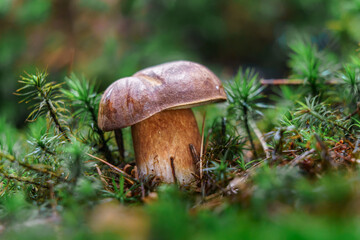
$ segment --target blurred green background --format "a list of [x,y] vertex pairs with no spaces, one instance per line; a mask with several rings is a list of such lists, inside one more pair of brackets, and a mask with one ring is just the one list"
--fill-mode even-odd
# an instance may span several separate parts
[[23,71],[32,71],[36,68],[47,69],[50,74],[50,80],[62,81],[66,75],[74,71],[96,81],[100,91],[104,90],[110,83],[119,78],[131,75],[142,68],[172,60],[186,59],[199,62],[207,66],[219,75],[221,79],[231,78],[239,66],[253,66],[266,78],[286,77],[288,74],[287,63],[288,42],[300,35],[308,35],[321,48],[329,48],[341,58],[356,49],[360,40],[360,0],[207,0],[48,0],[0,0],[0,114],[20,127],[24,124],[27,114],[26,106],[17,104],[18,98],[12,94],[18,87],[17,82]]

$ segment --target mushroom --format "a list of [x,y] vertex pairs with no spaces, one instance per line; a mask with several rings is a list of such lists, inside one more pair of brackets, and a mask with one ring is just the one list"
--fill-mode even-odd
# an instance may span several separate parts
[[131,126],[132,137],[139,178],[143,180],[150,176],[158,177],[162,182],[171,183],[175,182],[181,185],[189,184],[193,181],[196,170],[194,159],[189,146],[192,144],[197,152],[200,152],[201,139],[197,123],[193,113],[191,107],[217,102],[226,101],[226,95],[220,80],[207,68],[197,63],[185,61],[175,61],[148,68],[135,73],[132,77],[128,77],[117,80],[107,88],[102,97],[99,108],[98,123],[100,128],[105,131],[115,130]]

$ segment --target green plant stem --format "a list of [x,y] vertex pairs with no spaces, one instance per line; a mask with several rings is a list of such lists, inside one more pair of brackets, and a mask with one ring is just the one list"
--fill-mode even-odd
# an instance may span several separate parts
[[9,175],[8,174],[4,172],[2,168],[0,168],[0,174],[1,174],[6,178],[10,180],[15,180],[20,182],[29,183],[27,184],[32,184],[40,186],[44,188],[50,188],[48,187],[50,186],[39,183],[27,178],[15,176]]
[[46,169],[31,165],[17,160],[13,155],[7,154],[0,152],[0,158],[6,158],[8,160],[12,162],[16,162],[21,166],[27,169],[35,171],[42,173],[48,174],[58,178],[60,177],[60,174],[56,173],[52,171],[50,171]]
[[73,164],[73,168],[72,172],[73,176],[72,187],[72,191],[74,191],[75,187],[77,184],[78,180],[81,175],[81,167],[82,169],[80,155],[76,154],[75,157]]
[[116,142],[118,146],[120,156],[120,160],[123,161],[125,157],[124,154],[124,146],[122,130],[120,129],[118,129],[113,132],[115,132],[115,136]]
[[41,96],[45,101],[47,107],[50,114],[50,115],[59,131],[62,133],[64,138],[69,142],[71,142],[70,138],[69,138],[65,129],[66,128],[63,128],[59,121],[58,117],[53,109],[52,105],[50,104],[50,100],[45,94],[43,90],[37,86],[38,87],[36,87],[38,91],[41,95]]
[[251,133],[248,120],[248,111],[246,106],[243,106],[244,120],[244,125],[250,142],[251,146],[252,147],[255,159],[257,159],[258,158],[255,147],[251,134]]
[[100,142],[101,146],[99,149],[104,155],[108,162],[115,164],[110,150],[105,139],[104,132],[98,127],[97,122],[97,118],[95,112],[95,110],[92,105],[88,102],[86,102],[86,105],[91,115],[92,120],[94,124],[94,129],[100,138]]
[[310,78],[309,83],[312,93],[313,98],[314,97],[318,95],[320,95],[318,89],[316,82],[317,80],[313,78]]

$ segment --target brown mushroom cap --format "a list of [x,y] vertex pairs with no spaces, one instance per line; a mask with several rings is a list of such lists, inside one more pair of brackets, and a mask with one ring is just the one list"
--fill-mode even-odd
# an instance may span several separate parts
[[211,71],[202,65],[193,62],[183,61],[175,61],[148,68],[138,72],[131,77],[123,78],[118,80],[109,86],[103,95],[100,103],[99,110],[98,123],[100,128],[105,131],[109,131],[130,126],[148,118],[161,111],[168,109],[188,108],[213,102],[217,102],[226,101],[226,95],[221,82]]

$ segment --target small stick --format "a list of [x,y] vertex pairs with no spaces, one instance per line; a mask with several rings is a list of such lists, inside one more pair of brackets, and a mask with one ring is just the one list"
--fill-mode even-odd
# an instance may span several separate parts
[[95,167],[100,177],[100,179],[105,185],[106,187],[108,185],[107,181],[103,178],[102,173],[100,169],[96,163],[95,166]]
[[145,190],[144,184],[142,182],[141,184],[141,191],[142,199],[144,199],[146,195]]
[[317,148],[321,149],[320,150],[320,156],[323,162],[325,168],[328,168],[335,165],[335,162],[334,164],[333,160],[328,151],[328,149],[324,142],[321,139],[319,135],[316,134],[314,135],[317,142]]
[[292,161],[290,164],[291,167],[293,167],[297,165],[300,161],[304,159],[308,156],[314,153],[315,151],[315,149],[310,149],[312,150],[309,150],[300,155],[293,160]]
[[211,131],[208,131],[208,136],[207,134],[206,140],[204,145],[204,149],[207,149],[208,148],[209,140],[210,135]]
[[42,184],[34,181],[30,179],[16,176],[9,175],[6,173],[2,171],[2,170],[1,168],[0,172],[4,177],[10,180],[15,180],[20,182],[29,183],[27,184],[32,184],[45,188],[49,188],[49,186],[47,185]]
[[348,120],[354,116],[359,113],[360,109],[360,101],[359,103],[358,101],[356,110],[345,118],[345,120]]
[[[305,81],[301,79],[261,79],[260,82],[263,85],[300,85],[305,83]],[[334,79],[332,80],[326,81],[325,84],[334,85],[339,84],[340,82]]]
[[270,158],[270,151],[269,147],[268,147],[263,135],[257,126],[255,122],[251,119],[249,119],[249,123],[253,130],[255,134],[259,140],[265,153],[267,159]]
[[200,177],[201,191],[204,198],[204,193],[203,176],[203,157],[202,159],[204,148],[204,130],[205,126],[206,112],[205,112],[203,116],[202,129],[201,143],[200,152],[200,158],[199,156],[200,162]]
[[57,200],[55,196],[53,181],[50,180],[46,182],[49,184],[50,193],[51,203],[51,205],[53,213],[53,217],[58,217],[58,213],[56,208],[57,206]]
[[204,129],[205,125],[206,111],[203,116],[202,129],[201,141],[200,154],[200,181],[202,178],[202,157],[203,153],[204,141]]
[[[0,197],[4,194],[2,193],[6,193],[4,192],[8,189],[10,181],[7,181],[6,186],[2,189],[0,193]],[[1,182],[2,182],[2,181],[1,180]]]
[[31,165],[20,161],[16,159],[13,155],[5,154],[1,152],[0,153],[0,158],[5,158],[8,160],[12,162],[16,162],[21,166],[30,170],[31,170],[47,174],[49,174],[58,178],[62,177],[61,176],[61,174],[48,170],[44,168],[39,167],[35,165]]
[[123,175],[125,179],[127,179],[131,184],[135,184],[133,183],[135,182],[139,183],[138,182],[137,180],[133,178],[129,175],[120,169],[113,165],[100,158],[99,158],[88,153],[85,153],[89,156],[95,159],[100,161],[109,166],[118,172],[122,175]]
[[193,144],[189,144],[190,151],[192,155],[194,164],[197,166],[198,165],[200,161],[199,160],[199,156]]
[[304,81],[300,79],[261,79],[260,81],[262,85],[299,85],[304,83]]

